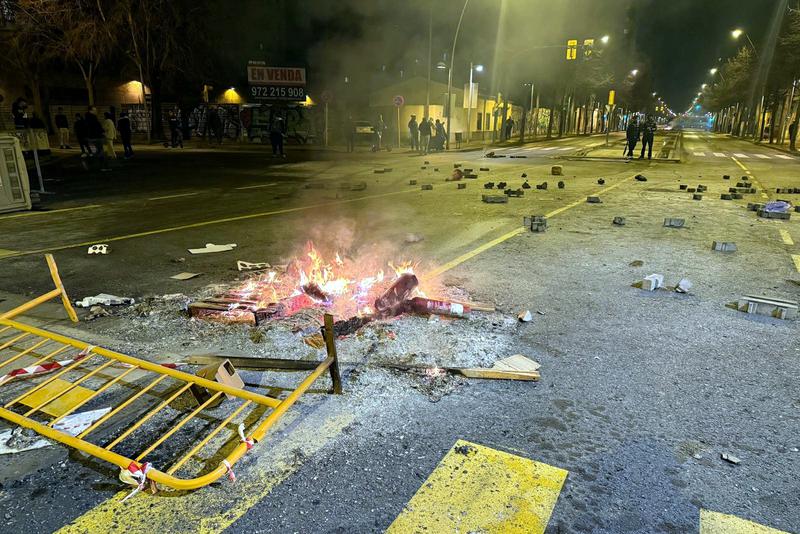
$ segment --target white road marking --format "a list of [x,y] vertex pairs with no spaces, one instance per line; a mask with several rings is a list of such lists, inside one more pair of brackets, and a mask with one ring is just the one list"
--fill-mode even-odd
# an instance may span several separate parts
[[755,157],[762,159],[770,159],[770,156],[769,156],[762,154],[755,154]]
[[714,156],[717,157],[727,157],[725,153],[718,152],[714,152]]
[[738,153],[734,153],[734,156],[741,159],[749,159],[749,156],[748,156],[744,154]]
[[574,148],[574,147],[569,146],[567,147],[563,147],[558,150],[564,151],[569,150],[575,149]]
[[693,155],[696,156],[705,157],[705,153],[703,152],[693,152]]
[[786,155],[776,155],[777,158],[785,159],[787,160],[791,160],[796,159]]
[[541,149],[544,151],[548,151],[557,149],[559,147],[549,147]]
[[251,189],[258,188],[262,188],[269,187],[277,185],[277,183],[268,183],[266,184],[262,184],[249,186],[239,187],[238,187],[234,189],[241,190]]
[[192,193],[188,193],[171,195],[156,197],[148,198],[147,200],[153,201],[154,200],[159,200],[176,198],[189,196],[193,196],[199,194],[198,192],[194,192]]

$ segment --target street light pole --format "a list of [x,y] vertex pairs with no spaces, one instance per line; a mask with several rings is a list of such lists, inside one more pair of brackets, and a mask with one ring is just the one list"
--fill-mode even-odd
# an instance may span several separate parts
[[450,62],[450,66],[448,74],[448,86],[446,107],[447,111],[446,118],[446,149],[449,150],[450,146],[450,132],[452,107],[451,103],[452,97],[452,73],[454,65],[454,59],[457,41],[464,14],[470,0],[465,0],[454,36]]
[[426,100],[423,117],[428,119],[430,111],[430,96],[431,74],[431,64],[432,42],[432,30],[433,8],[434,0],[430,0],[429,23],[429,37],[428,56],[427,73],[426,96]]
[[[473,94],[473,69],[474,67],[472,62],[470,62],[469,89],[469,99],[467,103],[467,119],[466,142],[469,143],[471,139],[471,114]],[[448,125],[448,138],[449,136],[449,123]]]

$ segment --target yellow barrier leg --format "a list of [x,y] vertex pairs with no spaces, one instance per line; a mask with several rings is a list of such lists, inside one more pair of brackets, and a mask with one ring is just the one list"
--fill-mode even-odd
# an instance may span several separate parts
[[50,271],[51,276],[56,287],[61,292],[61,299],[68,316],[72,322],[78,322],[78,317],[70,301],[59,275],[56,263],[52,254],[44,254]]

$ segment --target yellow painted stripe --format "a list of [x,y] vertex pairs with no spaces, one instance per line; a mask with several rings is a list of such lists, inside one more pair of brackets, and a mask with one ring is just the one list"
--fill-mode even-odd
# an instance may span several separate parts
[[410,193],[418,193],[418,190],[404,190],[365,196],[344,200],[334,201],[304,206],[230,217],[158,229],[113,237],[99,237],[90,241],[60,245],[33,250],[21,251],[5,256],[6,258],[23,256],[87,246],[98,243],[105,243],[131,239],[201,227],[270,216],[316,209],[366,200]]
[[746,172],[746,173],[752,180],[755,185],[763,191],[760,195],[762,199],[769,199],[769,195],[766,193],[766,189],[749,169],[743,164],[735,157],[731,155],[731,158],[740,168]]
[[[236,470],[237,480],[234,485],[225,479],[219,484],[192,492],[158,495],[143,492],[124,503],[119,502],[130,490],[123,491],[89,511],[57,532],[61,534],[83,534],[91,532],[125,532],[129,534],[146,534],[174,532],[217,533],[224,531],[302,466],[302,462],[298,458],[311,457],[353,421],[352,413],[345,413],[325,419],[323,415],[309,417],[277,444],[270,444],[268,439],[256,445]],[[304,416],[291,412],[283,417],[287,426],[291,426],[293,420]],[[208,458],[212,464],[219,459]]]
[[699,530],[700,534],[789,534],[789,533],[759,524],[730,515],[720,513],[707,510],[701,509],[700,514],[700,526]]
[[[525,231],[525,227],[518,227],[497,238],[485,243],[454,259],[426,273],[423,278],[429,279],[434,278],[450,270],[459,265]],[[546,217],[550,218],[586,202],[585,197],[545,214]],[[602,193],[608,192],[633,179],[634,175],[617,183],[602,189],[590,195],[596,196]]]
[[438,465],[388,529],[386,534],[441,533],[463,533],[476,532],[514,534],[540,534],[544,532],[568,473],[568,471],[483,446],[459,440]]
[[779,229],[779,230],[783,243],[787,245],[794,245],[794,242],[791,236],[787,230],[783,229]]
[[797,271],[800,272],[800,255],[792,255],[792,259],[794,264]]
[[0,249],[0,258],[5,257],[3,256],[8,256],[17,254],[17,251],[5,249]]
[[77,207],[40,211],[29,211],[29,212],[0,216],[0,222],[4,220],[22,217],[26,217],[43,215],[56,214],[74,211],[90,209],[101,207],[101,205],[87,205]]

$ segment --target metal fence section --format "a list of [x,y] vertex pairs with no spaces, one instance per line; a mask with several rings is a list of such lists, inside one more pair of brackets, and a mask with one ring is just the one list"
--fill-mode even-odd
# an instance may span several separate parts
[[[325,372],[330,372],[335,392],[341,392],[336,352],[333,343],[333,320],[327,315],[324,332],[329,354],[283,400],[180,371],[176,368],[136,358],[18,321],[16,317],[46,301],[60,297],[70,318],[77,321],[51,255],[47,259],[56,288],[42,296],[0,315],[0,377],[0,417],[120,468],[120,479],[136,486],[134,492],[144,488],[147,481],[178,490],[189,490],[206,486],[226,474],[233,479],[232,466],[251,449],[314,382]],[[108,406],[103,415],[74,435],[58,425],[83,407]],[[176,474],[214,442],[214,437],[223,444],[210,455],[217,463],[192,476],[180,477]],[[141,427],[167,411],[166,426],[157,432]],[[12,366],[21,367],[31,372],[23,378],[8,373]],[[205,400],[190,393],[195,387],[204,391]],[[170,460],[166,467],[157,467],[154,458]],[[184,433],[198,419],[203,423]]]

